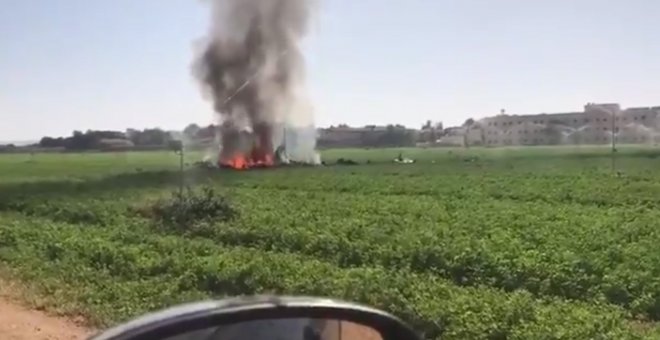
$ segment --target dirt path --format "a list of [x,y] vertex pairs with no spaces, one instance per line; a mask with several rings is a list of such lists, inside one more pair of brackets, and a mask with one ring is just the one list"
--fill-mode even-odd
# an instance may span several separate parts
[[75,323],[71,320],[65,318],[53,316],[41,311],[31,309],[22,304],[25,291],[22,287],[0,277],[0,339],[5,340],[26,340],[30,339],[41,340],[82,340],[93,334],[92,331]]
[[10,300],[0,296],[0,338],[8,340],[26,340],[30,339],[41,340],[53,340],[84,339],[92,333],[88,330],[79,326],[68,320],[51,316],[39,311],[30,310]]

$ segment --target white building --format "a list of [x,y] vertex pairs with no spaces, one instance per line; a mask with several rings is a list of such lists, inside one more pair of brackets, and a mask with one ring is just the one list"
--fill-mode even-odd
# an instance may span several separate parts
[[482,119],[466,131],[468,144],[473,145],[498,146],[515,145],[547,145],[570,144],[600,144],[611,143],[613,136],[617,143],[660,143],[660,107],[630,108],[622,111],[618,104],[590,104],[584,106],[584,111],[563,113],[526,115],[500,115]]

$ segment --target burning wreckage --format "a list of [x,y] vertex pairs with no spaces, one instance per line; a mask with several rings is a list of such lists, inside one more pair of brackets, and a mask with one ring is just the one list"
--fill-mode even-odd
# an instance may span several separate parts
[[[212,7],[212,22],[204,49],[194,65],[194,74],[203,86],[204,93],[213,103],[220,126],[218,134],[220,138],[219,166],[234,169],[246,169],[294,163],[311,164],[320,164],[320,158],[315,149],[316,137],[313,121],[313,110],[306,94],[304,71],[304,60],[299,44],[306,34],[313,0],[215,0],[210,2]],[[284,130],[303,131],[283,134]]]
[[242,170],[252,168],[258,168],[271,167],[276,164],[276,160],[269,126],[265,125],[260,125],[252,132],[245,130],[241,131],[231,128],[225,127],[220,133],[222,140],[221,148],[217,164],[221,167]]
[[[212,101],[220,126],[218,133],[220,148],[217,165],[222,167],[241,170],[245,169],[269,167],[281,164],[322,164],[316,149],[316,130],[314,126],[313,109],[306,92],[304,62],[299,44],[306,35],[315,0],[211,0],[211,25],[202,52],[193,65],[194,75],[202,85],[204,95]],[[415,162],[400,156],[395,162],[406,164]],[[342,162],[336,164],[358,164],[352,161]]]
[[256,168],[265,168],[284,165],[318,165],[322,162],[315,153],[315,158],[302,161],[296,161],[301,157],[292,157],[290,152],[287,151],[287,145],[295,147],[295,141],[292,141],[291,134],[285,137],[276,148],[273,144],[273,135],[271,127],[267,125],[260,125],[253,131],[246,130],[238,131],[232,128],[221,129],[220,135],[222,142],[217,163],[218,167],[239,170],[244,170]]

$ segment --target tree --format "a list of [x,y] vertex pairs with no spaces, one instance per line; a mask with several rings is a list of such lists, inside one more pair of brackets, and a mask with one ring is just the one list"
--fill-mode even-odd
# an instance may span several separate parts
[[422,130],[420,136],[420,140],[425,142],[434,143],[438,139],[443,136],[444,132],[443,122],[438,122],[434,124],[431,120],[427,120],[425,124],[422,126]]
[[464,146],[467,148],[469,148],[469,136],[470,130],[473,125],[475,125],[475,121],[473,118],[469,118],[463,123],[463,127],[467,128],[466,129],[464,135]]
[[90,132],[84,133],[77,130],[73,132],[72,136],[68,139],[66,147],[73,150],[80,150],[91,149],[94,143],[94,138]]
[[104,141],[111,140],[125,140],[126,136],[124,133],[116,131],[101,131],[87,130],[86,132],[74,131],[71,137],[67,138],[64,143],[64,145],[67,149],[76,150],[86,150],[99,148]]
[[377,141],[377,146],[410,146],[414,145],[414,135],[403,126],[398,124],[396,125],[390,125],[392,124],[386,126],[386,132],[380,136]]
[[46,136],[47,137],[44,137],[40,140],[39,145],[40,147],[49,148],[59,147],[63,147],[65,146],[64,139],[60,137],[58,138],[54,138]]
[[130,137],[131,141],[136,145],[143,146],[166,146],[167,142],[172,139],[169,133],[158,128],[153,129],[146,129],[141,132],[137,132]]
[[183,134],[189,139],[196,139],[199,132],[201,128],[196,124],[192,123],[193,124],[189,124],[185,129],[184,127]]
[[201,128],[197,133],[196,137],[203,140],[206,139],[211,139],[215,137],[217,132],[217,127],[212,124],[204,128]]

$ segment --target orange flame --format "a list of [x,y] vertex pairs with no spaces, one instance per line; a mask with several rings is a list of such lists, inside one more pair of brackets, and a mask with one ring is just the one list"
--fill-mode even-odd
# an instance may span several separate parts
[[248,162],[246,158],[242,154],[238,154],[228,159],[220,160],[220,165],[222,166],[231,168],[237,170],[243,170],[248,168]]
[[242,153],[237,153],[230,157],[226,159],[220,159],[220,165],[222,166],[231,168],[237,170],[244,170],[252,168],[271,167],[275,165],[274,159],[274,155],[270,152],[265,150],[261,150],[258,148],[254,148],[250,154],[246,155]]
[[[243,170],[258,167],[271,167],[275,165],[275,158],[273,153],[271,127],[266,124],[255,124],[254,131],[249,137],[252,141],[252,148],[250,152],[236,150],[232,153],[226,155],[221,152],[220,162],[220,166],[227,167],[238,170]],[[228,129],[223,136],[224,141],[222,145],[236,145],[233,141],[241,138],[241,133],[235,130]]]

